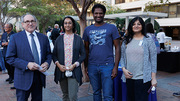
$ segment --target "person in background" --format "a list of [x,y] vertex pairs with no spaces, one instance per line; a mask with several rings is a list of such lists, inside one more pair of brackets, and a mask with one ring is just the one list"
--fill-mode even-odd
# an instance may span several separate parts
[[50,37],[51,35],[52,29],[49,29],[48,33],[47,31],[47,36],[49,40],[51,51],[52,52],[53,52],[54,46]]
[[13,25],[11,23],[7,23],[7,25],[6,23],[4,27],[5,33],[3,33],[1,40],[1,45],[3,48],[3,52],[2,53],[4,58],[5,66],[8,72],[9,78],[5,80],[8,82],[9,82],[9,84],[13,83],[14,77],[14,67],[8,64],[5,59],[6,55],[7,48],[9,44],[11,35],[12,35],[15,33],[11,30],[13,30]]
[[45,82],[46,78],[44,74],[42,73],[44,72],[49,68],[51,61],[51,55],[49,42],[47,36],[43,34],[36,32],[35,30],[37,26],[37,20],[35,16],[30,14],[26,14],[21,17],[21,19],[22,25],[25,30],[15,34],[11,36],[10,42],[8,46],[6,57],[7,63],[15,67],[14,78],[14,85],[16,89],[16,93],[17,101],[28,101],[29,95],[31,94],[32,101],[42,101],[42,90],[44,86],[45,88]]
[[148,88],[149,90],[151,86],[156,86],[157,84],[156,76],[157,68],[157,58],[156,47],[154,42],[152,38],[148,37],[145,32],[145,24],[142,18],[140,17],[134,17],[130,22],[128,26],[128,32],[123,41],[121,48],[121,57],[120,62],[122,67],[123,73],[122,78],[124,83],[125,82],[126,82],[127,90],[127,101],[148,101]]
[[47,31],[46,29],[46,33],[48,33],[48,31],[52,30],[51,26],[48,26]]
[[51,36],[50,37],[53,43],[54,45],[55,43],[55,41],[60,34],[59,25],[57,24],[55,24],[53,29],[51,33]]
[[[103,91],[103,93],[104,101],[113,101],[113,80],[117,75],[118,68],[120,56],[120,38],[119,33],[116,27],[116,26],[104,22],[104,18],[106,11],[106,9],[104,5],[100,4],[97,4],[93,6],[92,10],[94,21],[95,19],[95,24],[89,26],[85,28],[85,30],[83,36],[84,41],[86,50],[86,59],[85,64],[86,70],[88,70],[88,72],[86,71],[86,75],[88,74],[93,90],[93,97],[94,101],[102,101],[102,95],[101,91]],[[113,44],[115,47],[115,56],[114,58],[113,51]]]
[[125,28],[124,26],[120,32],[121,38],[122,39],[123,39],[125,34]]
[[0,51],[0,66],[3,74],[7,73],[7,70],[5,66],[4,58],[2,52],[1,48]]
[[[23,31],[23,28],[21,22],[16,22],[15,28],[17,33]],[[16,89],[14,86],[12,87],[9,88],[11,89]]]
[[17,33],[23,31],[23,28],[21,22],[16,22],[15,28]]
[[[55,44],[53,52],[53,60],[56,66],[55,71],[55,76],[54,81],[58,84],[59,81],[63,94],[63,101],[78,101],[77,98],[78,87],[82,84],[82,75],[81,64],[84,60],[86,56],[86,54],[83,42],[81,38],[81,37],[76,34],[75,33],[76,29],[75,25],[75,21],[72,17],[68,16],[63,19],[62,28],[65,33],[57,38],[55,42]],[[69,73],[71,74],[68,74]]]
[[155,35],[154,30],[152,23],[147,23],[146,26],[146,34],[154,40],[156,46],[157,52],[158,55],[160,52],[160,45]]
[[162,28],[160,28],[158,34],[157,32],[157,37],[159,40],[160,45],[160,49],[165,49],[164,45],[165,41],[165,33],[164,33]]

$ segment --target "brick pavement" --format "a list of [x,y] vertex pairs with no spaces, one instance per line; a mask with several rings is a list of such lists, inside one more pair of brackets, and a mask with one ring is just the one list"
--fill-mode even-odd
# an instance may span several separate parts
[[[158,84],[157,89],[157,95],[158,101],[180,101],[180,97],[176,97],[172,96],[172,93],[176,91],[180,91],[180,72],[174,73],[170,73],[159,71],[157,73]],[[51,67],[48,71],[50,74],[51,75],[47,76],[47,86],[44,90],[43,95],[43,101],[62,101],[62,93],[59,84],[55,84],[54,79],[53,73],[54,71],[54,65],[52,62]],[[12,85],[14,84],[9,84],[4,80],[8,78],[8,75],[6,74],[2,74],[0,71],[0,101],[16,101],[15,90],[10,90],[10,87],[14,86]],[[88,91],[89,85],[89,83],[84,83],[79,89],[78,95],[79,97],[79,101],[92,101],[92,90]],[[172,42],[173,45],[180,46],[180,41],[174,41],[174,43]]]
[[[176,97],[172,96],[172,93],[175,91],[180,91],[180,72],[174,73],[170,73],[159,71],[158,70],[157,76],[158,82],[157,91],[157,95],[158,101],[180,101],[180,97]],[[49,73],[52,74],[47,77],[47,87],[44,89],[43,96],[44,94],[43,98],[44,100],[42,101],[62,101],[62,93],[59,84],[54,84],[56,83],[52,80],[54,79],[53,73],[54,69],[54,65],[52,63]],[[5,80],[8,76],[9,75],[0,73],[0,101],[16,101],[15,92],[15,90],[10,90],[10,87],[14,85],[12,84],[8,84]],[[79,89],[78,95],[79,97],[79,101],[92,101],[92,90],[91,87],[89,92],[88,93],[89,83],[84,83]]]

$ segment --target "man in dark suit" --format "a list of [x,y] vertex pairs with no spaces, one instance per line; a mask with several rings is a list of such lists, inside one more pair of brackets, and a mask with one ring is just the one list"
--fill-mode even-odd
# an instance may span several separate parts
[[2,53],[4,58],[5,64],[5,66],[8,72],[9,78],[5,80],[8,81],[9,81],[10,84],[13,83],[14,75],[14,67],[9,65],[5,60],[6,53],[8,44],[9,44],[10,36],[15,33],[12,31],[13,27],[13,25],[11,23],[7,23],[7,25],[6,23],[4,27],[5,33],[3,33],[1,40],[1,44],[3,48],[3,52]]
[[[49,68],[51,61],[51,55],[49,42],[47,36],[44,35],[40,33],[35,32],[35,30],[37,26],[37,22],[36,17],[30,14],[27,14],[21,17],[22,25],[25,30],[21,32],[17,33],[12,36],[11,37],[9,45],[7,51],[6,59],[9,64],[15,67],[14,78],[14,85],[16,89],[16,91],[17,101],[27,101],[30,94],[31,92],[32,101],[42,101],[42,87],[45,87],[45,75],[41,73],[44,72]],[[41,71],[39,67],[40,66],[42,67]]]
[[57,24],[55,24],[53,29],[51,33],[51,36],[50,37],[53,43],[54,45],[55,43],[55,41],[60,34],[59,25]]

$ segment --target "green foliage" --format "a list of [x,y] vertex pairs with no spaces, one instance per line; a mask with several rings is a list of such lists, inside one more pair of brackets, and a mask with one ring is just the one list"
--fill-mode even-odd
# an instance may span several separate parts
[[122,29],[124,26],[125,28],[125,18],[119,19],[121,18],[116,18],[115,21],[116,27]]
[[163,10],[163,6],[165,6],[169,4],[170,3],[169,0],[165,0],[165,3],[164,0],[159,0],[157,1],[153,1],[155,2],[151,1],[150,1],[145,4],[145,8],[144,11],[146,12],[150,11],[155,12],[162,12]]
[[[160,27],[159,23],[155,20],[154,21],[154,30],[156,30],[156,34],[158,32]],[[152,18],[148,18],[147,20],[146,18],[145,24],[150,23],[151,19]]]
[[17,1],[16,3],[18,3],[17,8],[15,8],[11,10],[10,9],[10,13],[14,14],[19,16],[19,17],[27,13],[29,13],[35,15],[37,18],[39,23],[39,27],[41,32],[44,31],[46,30],[42,28],[45,28],[50,25],[53,26],[55,21],[59,19],[59,18],[63,16],[59,16],[55,13],[58,12],[55,10],[57,9],[52,6],[46,4],[46,2],[44,2],[41,0],[20,0],[20,2]]

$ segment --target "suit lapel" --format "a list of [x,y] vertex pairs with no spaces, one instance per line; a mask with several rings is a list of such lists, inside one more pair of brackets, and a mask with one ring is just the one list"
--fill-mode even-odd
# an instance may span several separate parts
[[23,44],[28,47],[25,48],[27,48],[27,52],[28,50],[31,55],[33,58],[33,56],[30,46],[27,36],[25,31],[23,31],[22,35],[23,39],[22,37],[23,42],[22,40],[23,43],[21,44]]
[[77,37],[74,33],[73,45],[73,51],[72,60],[72,64],[74,62],[74,58],[73,58],[75,51],[74,47],[76,47],[77,39]]

